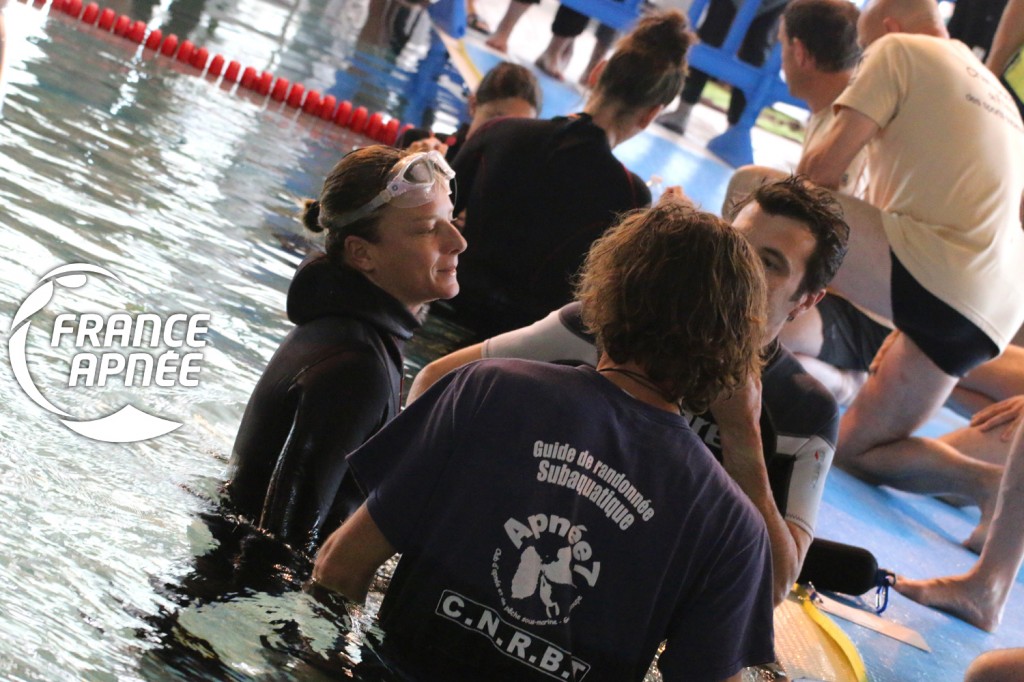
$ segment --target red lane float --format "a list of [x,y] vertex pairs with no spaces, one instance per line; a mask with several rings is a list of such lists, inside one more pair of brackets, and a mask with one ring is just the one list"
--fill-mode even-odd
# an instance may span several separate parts
[[160,53],[169,57],[174,54],[178,46],[178,37],[172,33],[166,36],[161,45]]
[[295,108],[300,108],[303,102],[303,98],[305,94],[305,87],[300,83],[294,83],[292,86],[288,94],[286,102],[287,102],[288,106]]
[[117,15],[111,8],[104,8],[100,14],[97,26],[101,29],[108,31],[112,28]]
[[[164,36],[160,29],[149,30],[145,22],[132,20],[128,15],[117,15],[112,8],[101,8],[95,1],[83,6],[83,0],[51,0],[50,9],[77,18],[86,23],[125,38],[167,57],[172,57],[214,77],[222,76],[227,83],[238,83],[243,89],[250,89],[279,102],[340,126],[347,126],[353,131],[385,144],[393,144],[413,124],[402,125],[397,118],[387,118],[383,111],[370,115],[366,107],[353,108],[353,104],[346,100],[338,104],[334,95],[323,95],[317,90],[307,90],[302,83],[292,83],[286,78],[275,78],[269,71],[259,72],[252,66],[243,67],[236,59],[229,62],[221,55],[216,53],[211,60],[209,50],[203,47],[196,47],[189,39],[181,40],[172,32]],[[46,6],[46,0],[31,0],[36,7]]]
[[238,82],[241,68],[241,64],[235,60],[229,61],[229,63],[224,75],[224,80],[233,83]]
[[150,32],[148,37],[146,38],[145,47],[152,50],[156,51],[158,50],[163,39],[163,35],[161,29],[155,29]]
[[225,59],[222,55],[216,54],[210,62],[208,70],[209,74],[216,77],[221,75],[224,69]]

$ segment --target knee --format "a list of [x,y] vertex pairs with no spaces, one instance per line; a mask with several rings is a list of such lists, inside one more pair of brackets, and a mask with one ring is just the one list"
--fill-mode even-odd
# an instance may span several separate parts
[[734,206],[752,193],[756,188],[767,180],[785,177],[783,172],[775,169],[753,165],[746,165],[736,170],[730,179],[721,211],[722,216],[728,220],[732,218],[731,214]]
[[1024,649],[1010,649],[989,651],[982,654],[972,662],[965,675],[964,682],[1008,682],[1012,680],[1019,680],[1024,673]]

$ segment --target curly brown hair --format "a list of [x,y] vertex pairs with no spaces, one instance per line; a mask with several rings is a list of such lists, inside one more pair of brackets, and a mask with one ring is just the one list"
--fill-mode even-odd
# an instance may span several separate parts
[[749,242],[720,218],[681,202],[668,201],[644,211],[630,213],[592,245],[576,285],[585,325],[597,338],[600,349],[617,363],[634,362],[674,400],[695,412],[703,412],[715,398],[744,384],[752,372],[760,372],[763,330],[766,319],[766,291],[761,265]]

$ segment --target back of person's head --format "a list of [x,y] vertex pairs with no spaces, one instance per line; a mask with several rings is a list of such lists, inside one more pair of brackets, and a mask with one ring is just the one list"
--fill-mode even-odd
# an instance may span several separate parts
[[409,152],[388,146],[376,145],[355,150],[343,157],[334,167],[325,179],[319,200],[306,200],[302,220],[307,229],[315,233],[327,231],[325,248],[329,257],[340,265],[343,261],[345,240],[349,236],[356,236],[375,243],[379,238],[377,230],[380,213],[376,211],[354,222],[343,224],[340,219],[346,214],[365,206],[384,189],[389,174],[399,160]]
[[790,40],[799,39],[815,62],[818,69],[825,72],[835,73],[853,69],[860,57],[861,51],[857,42],[857,22],[861,11],[849,0],[794,0],[787,5],[782,16],[786,34]]
[[602,71],[595,87],[595,95],[628,111],[669,104],[678,94],[686,77],[686,54],[695,37],[688,29],[686,17],[676,10],[654,12],[640,19],[631,31],[618,41],[613,54]]
[[664,201],[645,211],[632,212],[592,245],[580,275],[577,291],[585,324],[596,336],[600,349],[617,363],[635,362],[675,400],[681,400],[689,409],[700,412],[722,393],[739,387],[759,368],[765,312],[765,286],[761,265],[752,247],[743,236],[719,218],[682,202]]
[[823,290],[832,280],[844,260],[848,248],[849,230],[841,206],[832,193],[811,183],[803,176],[792,175],[784,179],[763,183],[750,194],[736,203],[729,212],[730,221],[749,203],[754,202],[766,213],[792,219],[803,223],[815,238],[816,246],[806,265],[804,278],[796,295]]
[[525,100],[538,112],[542,109],[542,92],[536,77],[530,70],[520,65],[505,61],[500,63],[485,74],[475,92],[475,99],[478,106],[493,101],[513,98]]
[[929,35],[948,38],[948,33],[938,8],[937,0],[872,0],[865,8],[861,16],[858,26],[859,42],[864,48],[887,33],[898,32]]

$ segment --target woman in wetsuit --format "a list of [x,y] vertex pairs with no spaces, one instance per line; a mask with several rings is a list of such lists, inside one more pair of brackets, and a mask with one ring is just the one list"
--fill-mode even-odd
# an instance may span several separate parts
[[502,118],[486,122],[468,138],[453,163],[460,180],[456,214],[465,210],[465,234],[472,246],[465,256],[460,274],[462,291],[453,303],[458,318],[484,337],[529,325],[572,300],[571,282],[590,246],[623,212],[649,205],[652,196],[644,182],[614,157],[613,148],[643,131],[677,94],[686,74],[686,53],[692,39],[683,14],[672,10],[645,16],[617,45],[612,57],[595,68],[591,75],[592,90],[581,113],[545,120]]
[[312,232],[326,231],[326,253],[311,254],[299,267],[288,291],[287,314],[296,325],[270,360],[247,405],[233,449],[232,474],[225,488],[236,511],[296,549],[311,553],[362,501],[362,495],[348,475],[345,457],[398,413],[402,372],[401,346],[418,326],[417,314],[428,301],[452,298],[458,291],[456,264],[467,244],[451,221],[450,181],[454,174],[438,152],[412,153],[375,145],[347,154],[328,175],[319,200],[309,200],[302,220]]

